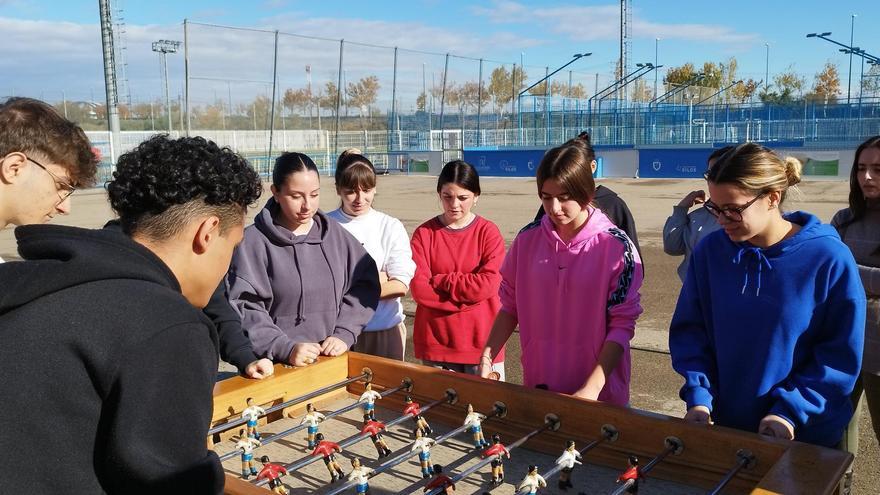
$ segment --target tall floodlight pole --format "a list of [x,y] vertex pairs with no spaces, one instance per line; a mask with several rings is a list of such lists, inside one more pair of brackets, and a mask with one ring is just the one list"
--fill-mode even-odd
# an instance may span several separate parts
[[110,159],[112,164],[116,164],[117,152],[117,147],[120,142],[120,126],[118,114],[118,96],[116,82],[116,68],[115,64],[111,10],[110,0],[99,0],[99,8],[102,42],[106,96],[106,111],[108,122],[108,129],[111,133],[110,152]]
[[770,47],[769,43],[765,43],[766,52],[765,55],[765,81],[767,82],[765,86],[765,94],[769,93],[769,59]]
[[169,133],[172,132],[172,122],[168,72],[166,55],[169,53],[176,53],[181,45],[181,41],[164,40],[160,40],[152,43],[152,51],[159,53],[162,61],[163,66],[166,106],[168,126]]
[[[655,61],[654,63],[655,67],[659,67],[659,56],[658,58],[659,50],[659,45],[660,37],[655,38]],[[659,71],[655,71],[654,92],[652,97],[656,97],[658,93],[658,83]]]
[[[851,102],[851,90],[852,68],[852,58],[853,54],[850,50],[849,57],[848,84],[847,101],[848,106]],[[852,47],[854,44],[854,21],[858,14],[851,14],[851,31],[850,46]]]

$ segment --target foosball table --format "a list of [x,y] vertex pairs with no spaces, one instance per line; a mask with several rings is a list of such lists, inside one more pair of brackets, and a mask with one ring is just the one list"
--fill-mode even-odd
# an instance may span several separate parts
[[562,394],[351,352],[339,357],[323,358],[304,368],[277,367],[274,376],[258,382],[237,377],[219,382],[215,387],[213,421],[207,443],[220,455],[226,474],[226,493],[236,495],[279,493],[430,493],[553,493],[590,494],[597,493],[690,494],[695,493],[832,494],[853,458],[845,452],[720,427],[689,424],[677,418],[575,398]]

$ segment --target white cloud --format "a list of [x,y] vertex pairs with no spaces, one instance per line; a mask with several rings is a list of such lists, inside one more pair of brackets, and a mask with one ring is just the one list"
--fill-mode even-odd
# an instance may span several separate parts
[[[496,0],[491,7],[476,7],[471,9],[475,14],[487,18],[490,22],[498,24],[531,23],[575,41],[614,40],[619,38],[619,27],[620,11],[618,5],[591,6],[563,5],[550,7],[534,8],[515,2],[504,0]],[[749,33],[740,33],[733,29],[725,26],[704,24],[665,24],[653,22],[641,17],[640,12],[636,8],[633,18],[632,32],[634,37],[673,39],[729,44],[758,42],[759,36]]]
[[[347,83],[373,73],[381,79],[380,101],[391,99],[393,50],[385,47],[398,46],[398,96],[421,93],[423,63],[428,86],[433,75],[439,84],[446,52],[467,57],[490,57],[493,47],[524,47],[534,46],[542,42],[503,31],[483,35],[434,27],[418,22],[394,22],[353,19],[307,18],[298,14],[285,14],[260,21],[270,32],[210,27],[194,24],[188,28],[191,76],[217,78],[223,81],[191,80],[191,98],[194,103],[205,103],[218,98],[226,100],[230,91],[234,100],[264,93],[272,78],[274,36],[271,29],[317,37],[347,39],[344,57]],[[0,32],[4,32],[4,56],[0,58],[0,68],[6,76],[0,86],[0,96],[13,93],[59,100],[63,90],[69,99],[103,99],[103,64],[99,25],[66,22],[25,20],[0,17]],[[134,102],[162,97],[163,87],[159,56],[151,50],[151,43],[159,39],[184,40],[181,25],[166,26],[126,24],[126,72]],[[339,43],[282,35],[279,40],[279,79],[281,88],[306,86],[305,66],[310,65],[314,89],[337,79]],[[477,79],[478,62],[453,56],[450,63],[450,80],[461,81]],[[180,92],[183,84],[183,47],[179,53],[167,56],[172,99]],[[487,63],[484,73],[485,78],[494,66]],[[360,45],[353,42],[384,46],[380,48]]]

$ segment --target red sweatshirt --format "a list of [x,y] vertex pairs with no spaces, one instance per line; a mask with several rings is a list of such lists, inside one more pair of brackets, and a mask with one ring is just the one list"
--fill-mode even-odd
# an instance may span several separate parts
[[[435,217],[415,229],[411,243],[416,272],[410,286],[411,293],[417,304],[413,335],[416,358],[434,361],[477,365],[500,306],[498,293],[501,281],[500,269],[504,256],[504,240],[496,225],[477,215],[467,227],[457,230],[448,229]],[[503,348],[495,362],[504,360]]]

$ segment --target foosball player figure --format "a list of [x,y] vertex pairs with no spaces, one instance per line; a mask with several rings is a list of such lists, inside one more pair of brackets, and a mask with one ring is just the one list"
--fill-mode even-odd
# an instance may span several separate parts
[[573,487],[571,480],[571,474],[573,469],[576,464],[583,464],[580,462],[581,454],[576,449],[574,440],[570,440],[566,442],[566,448],[560,457],[556,460],[556,464],[561,467],[560,476],[558,482],[558,489],[563,490]]
[[366,422],[361,431],[362,434],[369,434],[373,444],[377,451],[380,459],[388,456],[393,452],[388,447],[383,437],[383,431],[386,427],[384,423],[377,421],[370,420]]
[[628,461],[628,469],[617,478],[617,483],[624,483],[632,479],[633,483],[626,489],[626,493],[634,494],[638,493],[639,486],[639,482],[642,477],[642,475],[639,469],[639,459],[635,456],[629,456]]
[[443,473],[443,467],[436,463],[433,467],[434,478],[426,484],[423,491],[426,492],[436,489],[442,489],[442,493],[447,494],[455,493],[455,485],[451,478]]
[[266,413],[265,409],[257,405],[255,405],[252,398],[249,398],[245,401],[248,407],[242,411],[241,417],[246,420],[247,432],[248,436],[260,440],[261,436],[257,429],[258,421],[260,416]]
[[366,383],[365,390],[360,397],[359,402],[363,403],[363,416],[364,422],[371,420],[375,420],[375,401],[382,398],[381,394],[372,390],[371,383]]
[[351,459],[352,469],[347,478],[352,481],[356,481],[356,493],[360,495],[370,494],[369,483],[369,476],[374,470],[370,468],[362,465],[359,458]]
[[431,458],[431,448],[435,443],[434,439],[422,435],[421,430],[416,430],[416,438],[411,447],[411,452],[418,452],[422,474],[423,478],[428,479],[433,473],[430,462]]
[[413,401],[411,397],[407,395],[405,398],[405,406],[403,412],[404,415],[411,415],[415,424],[415,431],[421,431],[422,435],[430,435],[433,431],[427,422],[421,414],[420,404]]
[[306,414],[302,419],[300,425],[307,424],[308,442],[307,450],[311,450],[315,448],[317,444],[316,439],[316,434],[318,433],[319,423],[325,419],[325,415],[315,410],[314,406],[310,402],[306,406]]
[[261,444],[260,440],[246,436],[246,429],[239,429],[239,440],[236,444],[237,448],[242,450],[241,456],[242,468],[242,477],[245,481],[252,475],[257,475],[258,473],[255,462],[253,458],[253,453],[255,448],[260,446]]
[[492,445],[482,453],[482,458],[492,457],[491,465],[492,479],[492,485],[497,486],[503,482],[504,477],[503,460],[504,456],[510,459],[510,453],[501,442],[500,434],[494,434],[492,437]]
[[486,419],[486,416],[473,410],[472,404],[467,404],[467,415],[464,421],[463,425],[469,426],[470,431],[473,437],[474,447],[476,449],[484,448],[489,446],[489,444],[485,439],[481,426],[482,421]]
[[264,466],[257,476],[257,480],[268,479],[269,481],[269,486],[273,493],[280,495],[288,495],[288,492],[280,480],[281,476],[287,475],[288,471],[283,465],[270,462],[269,457],[264,455],[260,459]]
[[331,475],[331,483],[335,482],[343,478],[345,474],[336,460],[335,454],[343,451],[337,443],[324,440],[324,435],[321,433],[317,433],[316,436],[318,443],[311,455],[316,456],[321,455],[328,470]]
[[519,494],[536,495],[539,488],[543,488],[547,486],[545,479],[538,473],[537,466],[533,465],[529,465],[527,474],[518,486],[515,494]]

